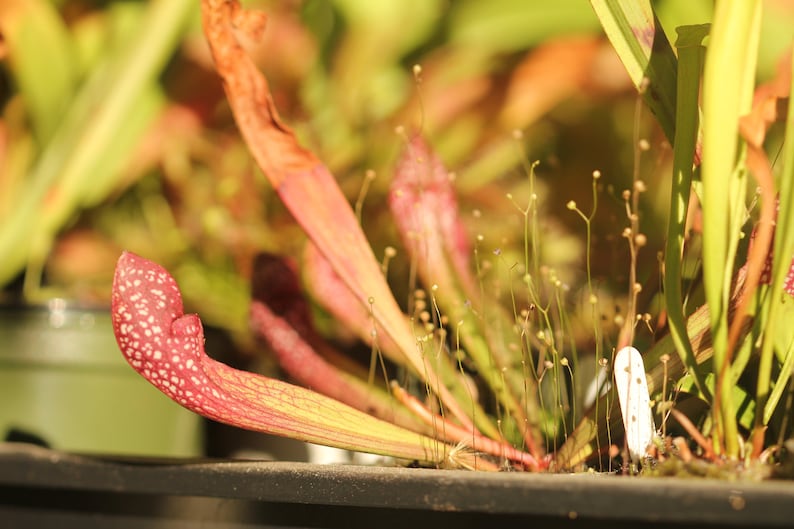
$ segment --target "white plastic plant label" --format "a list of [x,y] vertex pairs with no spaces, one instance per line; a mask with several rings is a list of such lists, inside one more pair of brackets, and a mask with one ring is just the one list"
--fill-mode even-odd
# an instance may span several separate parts
[[646,459],[646,452],[656,434],[644,364],[641,355],[638,350],[633,347],[625,347],[616,353],[614,364],[614,377],[619,400],[628,448],[632,461],[640,462]]

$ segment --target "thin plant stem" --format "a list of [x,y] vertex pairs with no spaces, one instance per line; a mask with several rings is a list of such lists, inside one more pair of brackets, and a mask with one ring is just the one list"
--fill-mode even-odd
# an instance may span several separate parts
[[673,150],[673,176],[664,263],[663,288],[670,333],[679,355],[692,376],[698,390],[710,401],[711,396],[700,372],[686,329],[681,282],[681,263],[684,241],[686,237],[687,213],[693,174],[695,150],[698,136],[699,122],[698,98],[704,50],[701,43],[708,33],[708,26],[678,28],[679,35],[676,45],[679,51],[677,87],[676,132]]

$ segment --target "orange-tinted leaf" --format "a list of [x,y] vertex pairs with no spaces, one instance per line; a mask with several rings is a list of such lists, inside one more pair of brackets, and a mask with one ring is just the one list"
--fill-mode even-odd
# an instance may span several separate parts
[[751,113],[742,117],[740,121],[740,131],[742,135],[751,145],[758,146],[762,145],[769,127],[776,121],[784,121],[787,110],[787,104],[791,83],[791,48],[779,61],[775,78],[757,88],[754,95]]
[[463,424],[470,425],[465,413],[446,388],[439,384],[433,368],[418,348],[416,341],[388,287],[384,277],[352,209],[328,169],[309,151],[300,146],[291,130],[281,122],[271,97],[267,81],[242,48],[235,35],[235,29],[242,28],[254,37],[264,30],[264,17],[243,10],[237,1],[202,0],[202,9],[204,28],[218,72],[223,80],[225,89],[239,128],[257,162],[266,175],[293,216],[361,304],[370,307],[375,319],[398,346],[405,365],[425,380],[428,385],[442,400],[446,406]]
[[601,45],[600,39],[589,37],[571,37],[547,42],[530,52],[514,71],[508,85],[505,105],[500,115],[500,121],[508,128],[512,129],[525,127],[555,107],[559,103],[582,89],[592,72],[594,60]]

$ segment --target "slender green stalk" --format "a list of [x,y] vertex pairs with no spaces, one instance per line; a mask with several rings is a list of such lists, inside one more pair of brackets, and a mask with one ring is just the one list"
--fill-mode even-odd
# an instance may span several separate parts
[[[780,375],[776,381],[770,392],[770,376],[772,361],[768,358],[774,355],[767,353],[769,357],[763,356],[764,352],[762,349],[762,360],[759,372],[759,382],[757,390],[756,401],[757,405],[756,409],[763,410],[763,413],[757,413],[755,417],[756,421],[755,426],[758,427],[767,425],[771,418],[784,392],[789,386],[789,381],[794,371],[794,342],[789,341],[787,349],[782,349],[781,351],[785,358],[780,371]],[[766,340],[772,342],[774,345],[774,340]],[[763,408],[759,407],[763,404]]]
[[708,34],[709,27],[706,25],[679,27],[676,45],[679,52],[677,86],[676,129],[673,156],[673,174],[670,207],[665,254],[663,283],[669,328],[679,356],[691,374],[699,391],[710,398],[687,334],[681,286],[681,261],[686,229],[686,217],[690,196],[699,123],[698,99],[704,52],[702,41]]
[[[702,158],[703,210],[703,269],[706,300],[710,311],[710,323],[714,348],[714,373],[721,373],[727,360],[728,312],[734,253],[739,234],[735,216],[740,186],[744,183],[736,164],[739,148],[737,140],[739,116],[748,112],[754,77],[761,4],[758,0],[749,0],[742,2],[721,1],[717,4],[710,42],[706,57],[703,90],[703,154]],[[729,457],[736,458],[739,454],[738,433],[730,384],[722,384],[718,410],[714,410],[716,433],[714,437],[716,450],[720,453],[724,449]]]
[[[773,279],[771,289],[771,303],[768,328],[780,332],[791,325],[791,298],[783,298],[789,307],[784,307],[784,303],[781,299],[783,286],[791,265],[791,257],[794,253],[794,141],[794,112],[789,111],[786,122],[786,141],[784,146],[782,169],[779,179],[779,194],[780,198],[774,245]],[[771,338],[774,333],[768,333],[762,347],[759,369],[756,401],[759,412],[756,417],[756,428],[760,428],[768,423],[785,387],[787,378],[791,376],[794,362],[794,352],[790,344],[778,344],[777,348],[784,348],[782,371],[770,395],[771,377],[775,343]],[[789,101],[794,97],[794,83],[790,88]],[[794,70],[794,55],[790,69]]]

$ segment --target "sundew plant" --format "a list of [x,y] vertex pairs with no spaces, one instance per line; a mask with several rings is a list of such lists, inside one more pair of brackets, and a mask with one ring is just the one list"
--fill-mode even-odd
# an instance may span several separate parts
[[[263,255],[254,267],[251,327],[276,355],[282,368],[301,387],[228,367],[206,356],[199,317],[184,314],[178,286],[164,268],[128,252],[118,262],[113,292],[114,327],[120,347],[132,366],[171,398],[202,415],[237,426],[345,448],[383,454],[423,465],[489,470],[561,470],[611,467],[618,458],[628,463],[612,373],[615,350],[642,344],[651,400],[644,401],[660,427],[638,461],[644,469],[719,467],[779,460],[791,427],[794,338],[791,331],[794,241],[791,207],[794,148],[783,140],[794,126],[781,103],[791,96],[791,54],[781,60],[777,78],[756,88],[755,68],[762,10],[761,2],[718,2],[711,25],[679,27],[671,45],[648,2],[592,2],[592,6],[645,104],[651,110],[672,147],[669,214],[654,316],[639,304],[644,286],[638,275],[638,256],[650,242],[641,225],[640,197],[647,189],[638,168],[631,187],[618,194],[625,213],[618,230],[628,248],[625,301],[614,332],[602,321],[604,294],[591,275],[591,230],[605,176],[596,168],[579,185],[592,190],[590,203],[567,202],[568,214],[578,218],[586,239],[581,303],[590,310],[592,351],[580,351],[571,337],[574,297],[565,281],[542,262],[543,234],[535,164],[525,162],[528,196],[505,196],[506,213],[523,223],[523,245],[510,258],[465,228],[453,178],[420,130],[397,130],[402,149],[388,191],[388,210],[410,264],[406,304],[400,307],[386,280],[390,263],[400,252],[390,245],[378,260],[362,230],[361,214],[371,173],[353,209],[323,162],[302,146],[280,119],[267,82],[240,44],[240,38],[256,38],[266,28],[264,15],[243,10],[236,2],[202,1],[204,30],[239,129],[256,161],[309,241],[299,263]],[[353,362],[327,344],[315,326],[307,295],[370,348],[370,364]],[[637,136],[634,156],[639,158],[650,146]],[[640,338],[642,327],[654,327],[654,334]],[[415,65],[413,73],[418,85],[423,69]],[[516,132],[515,147],[522,150],[521,134]]]

